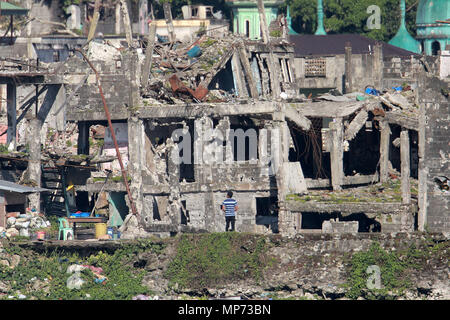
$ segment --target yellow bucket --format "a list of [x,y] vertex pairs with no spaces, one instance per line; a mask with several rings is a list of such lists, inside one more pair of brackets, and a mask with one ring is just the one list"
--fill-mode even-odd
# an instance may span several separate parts
[[96,223],[95,226],[95,236],[97,239],[106,234],[107,226],[107,224],[105,223]]

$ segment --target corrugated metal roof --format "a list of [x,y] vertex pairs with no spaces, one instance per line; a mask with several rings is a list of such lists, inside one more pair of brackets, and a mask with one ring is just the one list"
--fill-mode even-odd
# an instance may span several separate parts
[[51,191],[50,190],[43,188],[38,188],[26,186],[3,180],[0,180],[0,190],[21,193],[33,193],[38,192]]
[[27,15],[27,14],[29,10],[12,4],[7,2],[2,2],[4,1],[0,2],[0,15]]
[[[332,55],[345,54],[345,47],[348,41],[351,45],[353,54],[369,54],[369,44],[372,51],[377,41],[358,34],[341,34],[313,35],[307,34],[303,35],[289,35],[289,41],[295,45],[295,50],[294,52],[296,56],[321,55]],[[417,55],[417,54],[389,44],[385,42],[380,42],[382,46],[383,56],[406,56]]]

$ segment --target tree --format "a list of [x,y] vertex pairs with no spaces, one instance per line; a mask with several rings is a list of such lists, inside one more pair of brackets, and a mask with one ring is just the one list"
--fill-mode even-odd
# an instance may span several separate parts
[[[343,33],[355,33],[364,35],[371,38],[388,42],[394,36],[398,29],[400,24],[400,4],[399,0],[323,0],[324,12],[324,26],[328,34]],[[317,0],[288,0],[286,4],[290,4],[291,16],[293,20],[292,27],[296,32],[301,33],[312,34],[316,31],[317,25]],[[414,37],[416,33],[415,22],[418,0],[406,0],[406,7],[408,10],[406,16],[407,28]],[[372,5],[377,5],[381,10],[381,22],[380,29],[369,29],[367,26],[367,20],[372,13],[367,13],[367,8]]]

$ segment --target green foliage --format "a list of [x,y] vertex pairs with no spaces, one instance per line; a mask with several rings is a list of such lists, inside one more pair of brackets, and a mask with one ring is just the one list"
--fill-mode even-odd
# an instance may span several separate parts
[[170,264],[164,277],[168,278],[171,285],[177,284],[182,287],[198,288],[225,283],[232,280],[249,278],[260,279],[263,267],[263,261],[266,244],[263,238],[250,237],[241,233],[230,232],[228,233],[217,233],[193,236],[191,235],[182,235],[179,240],[177,254]]
[[[382,249],[378,243],[374,242],[368,251],[354,253],[351,259],[349,269],[349,276],[346,285],[347,290],[346,297],[353,299],[362,296],[369,299],[389,299],[392,293],[400,294],[411,285],[405,270],[409,265],[407,260],[401,260],[395,252],[388,252]],[[368,267],[374,265],[380,267],[381,285],[381,289],[369,289],[367,285],[367,281],[370,275],[366,272]]]
[[280,30],[273,30],[270,32],[270,36],[273,37],[281,37],[282,34]]
[[[112,254],[101,251],[86,257],[81,257],[76,253],[69,253],[61,251],[46,252],[39,255],[21,249],[17,246],[11,245],[4,249],[10,254],[18,254],[22,257],[19,265],[13,269],[0,265],[0,281],[8,282],[11,288],[7,295],[15,295],[19,292],[27,296],[27,300],[31,297],[41,300],[77,300],[82,299],[105,300],[129,300],[134,296],[140,294],[153,294],[150,290],[142,285],[144,270],[131,266],[138,253],[148,251],[159,253],[165,248],[165,244],[147,239],[131,244],[125,244]],[[95,282],[96,276],[88,269],[82,271],[81,276],[85,282],[79,290],[67,288],[67,279],[72,275],[66,272],[68,267],[73,264],[78,264],[95,266],[103,269],[102,275],[107,276],[107,281],[100,283]],[[44,284],[38,287],[33,287],[37,280]]]
[[[324,26],[327,33],[330,34],[354,33],[361,34],[373,39],[385,41],[389,41],[396,33],[400,25],[400,16],[399,0],[328,0],[323,1],[324,13]],[[291,14],[293,21],[292,25],[293,29],[299,33],[314,34],[317,27],[317,0],[291,0],[286,3],[290,4]],[[406,0],[406,9],[412,8],[406,14],[406,23],[409,31],[414,37],[416,33],[415,20],[417,9],[417,4],[415,0]],[[367,20],[373,13],[367,13],[367,8],[372,5],[376,5],[380,7],[381,11],[381,29],[375,29],[369,30],[367,27]]]

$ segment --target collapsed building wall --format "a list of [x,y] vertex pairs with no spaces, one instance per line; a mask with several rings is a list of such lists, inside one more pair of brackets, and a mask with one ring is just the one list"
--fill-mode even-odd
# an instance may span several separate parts
[[421,133],[423,137],[420,141],[419,154],[419,169],[420,189],[419,206],[421,211],[420,220],[421,229],[436,232],[444,232],[449,230],[450,226],[450,180],[450,145],[449,138],[450,134],[449,130],[450,126],[450,108],[448,90],[448,81],[444,81],[440,80],[436,77],[422,75],[420,79],[419,94],[420,107],[421,111],[420,116],[420,121]]

